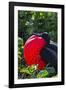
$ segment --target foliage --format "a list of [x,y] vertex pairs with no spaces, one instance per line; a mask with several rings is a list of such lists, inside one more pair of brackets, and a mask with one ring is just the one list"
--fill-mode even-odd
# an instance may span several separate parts
[[32,78],[41,78],[52,77],[56,75],[56,73],[54,67],[49,64],[47,64],[45,68],[42,70],[38,70],[37,65],[35,65],[27,66],[24,58],[23,57],[23,47],[24,49],[23,43],[23,39],[22,38],[18,38],[18,78],[21,79],[29,78],[27,79]]
[[32,11],[18,11],[18,33],[19,37],[23,38],[24,42],[26,41],[30,34],[34,33],[33,32],[37,33],[38,31],[38,33],[43,32],[48,32],[50,36],[50,39],[54,41],[55,42],[57,42],[57,13],[55,12],[46,12]]
[[42,70],[37,74],[37,78],[39,78],[42,77],[40,78],[48,77],[49,74],[47,70]]

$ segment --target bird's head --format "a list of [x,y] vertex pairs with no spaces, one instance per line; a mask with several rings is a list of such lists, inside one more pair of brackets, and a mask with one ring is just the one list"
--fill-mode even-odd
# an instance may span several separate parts
[[48,45],[50,42],[50,37],[48,33],[46,32],[42,32],[44,33],[33,33],[30,35],[35,35],[43,38],[46,42]]

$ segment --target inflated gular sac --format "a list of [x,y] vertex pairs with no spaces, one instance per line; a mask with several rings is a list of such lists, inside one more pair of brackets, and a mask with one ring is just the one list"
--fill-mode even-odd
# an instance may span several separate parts
[[43,59],[43,61],[41,55],[40,56],[41,49],[45,47],[47,43],[46,42],[43,38],[36,35],[32,35],[32,36],[28,38],[24,46],[24,57],[26,61],[26,64],[29,65],[35,64],[38,65],[38,69],[42,69],[46,66],[47,62],[46,64],[46,60]]

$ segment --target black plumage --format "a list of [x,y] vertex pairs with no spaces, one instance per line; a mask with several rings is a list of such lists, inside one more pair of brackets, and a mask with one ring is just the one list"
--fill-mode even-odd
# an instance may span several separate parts
[[57,45],[52,41],[51,43],[50,39],[50,35],[49,37],[48,33],[44,32],[45,33],[33,33],[33,35],[36,35],[40,37],[44,38],[44,39],[47,43],[47,45],[43,48],[42,49],[40,53],[41,57],[45,60],[46,60],[46,62],[51,64],[51,65],[55,67],[56,73],[57,71],[57,62],[58,64],[57,59]]

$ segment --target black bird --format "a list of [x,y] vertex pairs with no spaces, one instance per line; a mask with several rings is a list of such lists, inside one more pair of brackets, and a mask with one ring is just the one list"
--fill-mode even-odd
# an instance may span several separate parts
[[44,39],[47,43],[47,45],[43,48],[42,49],[40,53],[40,54],[42,57],[43,58],[49,63],[53,66],[54,66],[54,67],[56,71],[57,74],[57,62],[58,64],[57,59],[57,44],[55,44],[52,40],[51,42],[50,37],[47,32],[42,32],[44,33],[34,33],[31,35],[36,35],[40,37],[44,38]]

